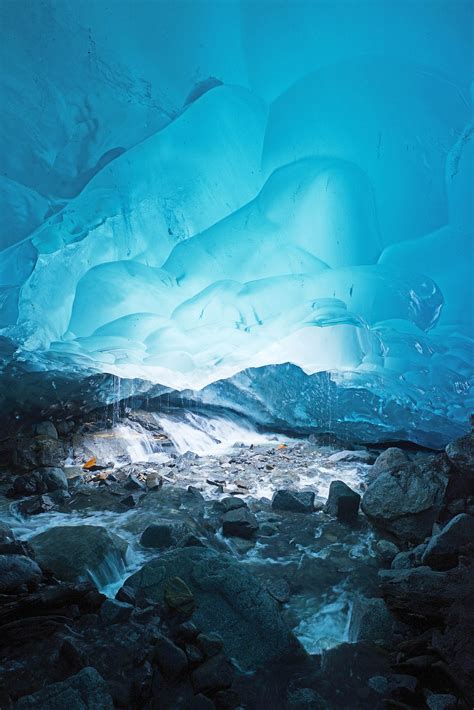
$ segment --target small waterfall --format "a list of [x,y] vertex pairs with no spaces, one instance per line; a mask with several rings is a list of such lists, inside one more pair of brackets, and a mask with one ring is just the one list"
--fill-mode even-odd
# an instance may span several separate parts
[[172,414],[155,413],[155,418],[162,429],[173,443],[179,453],[183,454],[189,451],[202,456],[227,453],[236,443],[242,443],[246,445],[268,443],[269,439],[274,437],[262,435],[256,431],[244,420],[236,415],[229,413],[224,416],[204,416],[188,410],[181,409]]
[[160,443],[154,439],[153,435],[142,427],[138,422],[134,422],[133,427],[120,424],[114,428],[115,435],[123,440],[124,447],[131,463],[146,462],[166,462],[170,457],[162,451],[162,447]]

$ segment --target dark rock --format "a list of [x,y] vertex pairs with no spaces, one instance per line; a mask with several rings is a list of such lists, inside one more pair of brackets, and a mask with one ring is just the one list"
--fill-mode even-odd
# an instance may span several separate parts
[[15,540],[15,536],[11,528],[4,522],[0,521],[0,544],[10,543]]
[[393,543],[387,540],[379,540],[375,545],[375,551],[377,556],[380,561],[384,563],[389,565],[393,560],[399,552],[399,548]]
[[46,466],[48,467],[60,465],[62,461],[66,458],[66,451],[63,443],[59,440],[43,436],[29,437],[21,436],[17,437],[13,460],[14,465],[19,469],[26,470],[31,470],[40,467]]
[[9,543],[0,544],[0,555],[8,554],[12,554],[34,558],[34,552],[30,544],[26,541],[17,540]]
[[223,642],[221,637],[217,634],[210,632],[212,633],[206,634],[199,634],[196,640],[199,647],[205,656],[209,658],[221,652],[223,648]]
[[35,515],[51,511],[56,506],[54,499],[49,495],[41,495],[27,500],[21,501],[18,505],[18,511],[24,515]]
[[57,578],[66,581],[83,581],[88,579],[97,580],[100,585],[109,583],[115,579],[119,578],[124,569],[124,563],[128,544],[121,538],[100,526],[81,525],[77,526],[62,526],[49,529],[33,537],[30,541],[38,561],[43,566],[52,570]]
[[201,666],[200,666],[192,672],[192,683],[196,693],[209,693],[214,691],[228,688],[232,685],[233,677],[233,669],[229,662],[224,655],[220,654],[207,659]]
[[354,524],[357,519],[360,501],[360,495],[355,492],[342,481],[332,481],[330,485],[329,493],[325,508],[325,512],[338,518],[338,520],[347,524]]
[[377,526],[405,542],[420,542],[431,533],[432,526],[440,511],[448,480],[449,465],[443,456],[424,457],[418,464],[407,461],[401,468],[397,460],[397,464],[381,473],[367,488],[362,501],[362,509],[366,516]]
[[195,605],[194,595],[186,583],[179,577],[175,576],[167,580],[164,589],[164,601],[171,610],[182,613],[186,615],[191,615],[194,609]]
[[42,577],[42,571],[36,562],[29,557],[12,554],[14,555],[4,555],[0,556],[0,593],[4,594],[19,591],[23,586],[34,587],[39,583]]
[[259,535],[266,537],[270,537],[278,533],[278,526],[275,525],[270,523],[264,523],[259,526],[259,530],[258,531]]
[[229,496],[220,500],[218,504],[220,508],[226,512],[240,508],[246,508],[247,504],[241,499],[235,496]]
[[394,472],[392,471],[402,470],[410,464],[410,460],[406,452],[401,449],[394,447],[390,447],[381,453],[377,458],[369,471],[368,476],[370,481],[373,482],[380,474]]
[[230,510],[222,516],[222,523],[223,533],[225,536],[238,537],[245,539],[251,539],[258,528],[258,522],[256,518],[247,508],[239,507],[239,508]]
[[145,490],[145,484],[140,481],[135,475],[131,474],[127,477],[126,483],[125,481],[124,487],[126,490],[137,491]]
[[306,687],[301,687],[299,688],[289,690],[287,694],[288,707],[295,710],[327,710],[327,703],[322,698],[314,689]]
[[15,705],[15,710],[61,710],[65,708],[69,710],[85,710],[89,708],[93,710],[114,710],[114,705],[105,681],[95,668],[87,667],[62,682],[55,683],[45,687],[32,695],[21,698]]
[[471,432],[451,442],[445,449],[447,455],[451,462],[460,473],[469,478],[474,478],[474,432]]
[[215,704],[219,710],[233,710],[239,706],[240,706],[240,699],[239,695],[234,689],[229,688],[224,690],[218,691],[214,696]]
[[133,605],[115,600],[107,599],[102,605],[100,611],[100,615],[104,622],[108,624],[122,623],[128,620],[134,608]]
[[349,642],[362,641],[375,641],[387,642],[392,640],[394,628],[394,621],[382,598],[370,598],[356,597],[353,603],[348,633]]
[[190,666],[194,667],[198,665],[203,662],[204,656],[200,649],[196,646],[194,644],[186,643],[183,648],[185,652]]
[[216,706],[212,700],[201,693],[199,693],[193,697],[191,701],[190,710],[215,710]]
[[163,603],[165,590],[170,579],[179,576],[190,589],[196,604],[193,620],[204,633],[215,631],[222,637],[226,654],[236,659],[244,669],[253,669],[264,663],[294,654],[304,657],[304,653],[294,637],[284,623],[278,610],[278,605],[262,587],[254,575],[230,556],[202,548],[182,548],[162,554],[148,563],[139,571],[126,580],[124,587],[134,589],[138,603],[143,596],[157,603]]
[[179,544],[189,532],[188,526],[181,520],[174,520],[151,524],[143,531],[140,542],[143,547],[151,548],[165,549]]
[[470,544],[474,545],[474,517],[466,514],[460,514],[455,517],[436,535],[431,538],[425,550],[421,559],[422,563],[429,566],[433,569],[442,570],[450,569],[458,564],[459,555],[466,546]]
[[120,503],[124,506],[128,508],[133,508],[138,505],[145,494],[143,493],[133,493],[120,499]]
[[366,450],[356,450],[352,451],[348,450],[342,450],[344,451],[339,451],[328,457],[328,462],[333,463],[354,463],[373,464],[376,458],[374,454]]
[[403,703],[412,703],[416,700],[416,696],[418,685],[418,681],[413,676],[402,674],[394,674],[387,677],[379,676],[375,676],[369,680],[370,687],[381,695],[390,697]]
[[194,623],[190,621],[186,621],[174,627],[172,631],[173,639],[179,643],[192,642],[195,640],[199,633],[199,631]]
[[269,593],[274,599],[280,603],[284,604],[289,601],[290,595],[290,587],[288,583],[285,579],[281,578],[279,579],[272,579],[267,582],[266,588]]
[[293,491],[285,489],[287,490],[279,490],[274,493],[272,500],[272,508],[276,510],[304,513],[312,513],[314,510],[314,505],[315,493],[304,491]]
[[117,593],[115,598],[118,601],[133,605],[135,605],[136,601],[133,591],[129,588],[122,587]]
[[52,439],[57,440],[58,438],[58,433],[54,424],[50,421],[39,422],[35,427],[35,433],[37,436],[41,436]]
[[153,659],[166,679],[176,680],[184,674],[188,667],[188,661],[185,653],[179,648],[169,639],[164,636],[160,636],[156,642],[153,653]]
[[455,710],[458,706],[456,697],[450,694],[430,694],[426,699],[426,705],[429,710]]
[[56,467],[42,467],[30,473],[19,476],[13,481],[13,494],[16,496],[24,496],[40,494],[48,492],[52,492],[60,489],[67,490],[68,484],[66,476],[62,468]]
[[194,534],[193,533],[189,533],[182,538],[179,542],[179,546],[184,547],[206,547],[205,542]]

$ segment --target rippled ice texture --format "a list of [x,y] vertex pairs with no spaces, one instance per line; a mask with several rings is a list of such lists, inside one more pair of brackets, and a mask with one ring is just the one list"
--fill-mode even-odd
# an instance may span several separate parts
[[[365,437],[400,436],[436,446],[459,432],[472,408],[472,187],[471,4],[465,0],[423,3],[259,2],[118,3],[111,16],[108,6],[95,2],[27,3],[21,0],[1,7],[4,31],[1,135],[3,164],[1,176],[0,331],[14,346],[2,360],[8,370],[12,361],[80,378],[94,371],[147,380],[179,390],[199,390],[253,367],[252,382],[268,420],[325,430],[342,423],[350,432],[363,419]],[[329,418],[301,403],[315,385],[311,377],[322,371],[344,402]],[[265,389],[266,367],[295,365],[295,378],[283,367],[271,370],[285,415],[275,414],[274,388]],[[234,401],[235,407],[253,414],[246,397]]]

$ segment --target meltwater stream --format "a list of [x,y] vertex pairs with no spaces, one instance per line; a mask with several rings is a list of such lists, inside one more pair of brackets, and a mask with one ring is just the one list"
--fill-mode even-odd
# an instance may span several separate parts
[[[157,464],[166,478],[165,487],[170,491],[192,485],[200,489],[210,510],[223,493],[208,482],[214,478],[232,483],[237,477],[249,487],[241,495],[259,516],[267,510],[274,491],[282,487],[314,491],[319,498],[326,499],[331,479],[343,480],[356,491],[363,484],[368,467],[360,463],[344,463],[334,466],[329,459],[333,450],[320,448],[310,443],[254,431],[248,423],[232,413],[209,417],[185,409],[153,414],[156,427],[145,428],[135,420],[123,420],[111,429],[83,434],[87,449],[97,454],[101,461],[114,463],[116,469],[128,464]],[[284,578],[297,582],[296,589],[285,608],[295,633],[310,653],[318,653],[348,640],[354,594],[367,592],[365,580],[357,581],[358,589],[353,588],[354,569],[373,565],[373,534],[366,528],[345,531],[338,523],[303,514],[280,518],[279,534],[272,537],[258,536],[257,543],[243,551],[237,539],[216,535],[218,546],[234,555],[262,580]],[[146,510],[140,507],[122,512],[100,509],[100,499],[86,509],[63,513],[53,512],[27,517],[20,516],[13,506],[1,512],[19,539],[28,539],[52,527],[87,525],[100,526],[118,535],[128,543],[128,551],[122,564],[106,559],[99,570],[89,570],[88,576],[106,595],[113,597],[126,579],[159,552],[142,548],[139,543],[140,534],[147,525],[170,512],[162,503],[155,513],[154,498],[147,498]],[[188,451],[196,456],[182,458]]]

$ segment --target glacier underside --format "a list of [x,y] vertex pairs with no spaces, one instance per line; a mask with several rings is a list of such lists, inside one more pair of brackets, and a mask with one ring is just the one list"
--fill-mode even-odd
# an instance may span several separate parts
[[473,163],[471,3],[444,0],[427,3],[261,2],[117,3],[112,14],[103,3],[62,1],[3,3],[2,91],[0,203],[2,207],[0,243],[0,407],[4,414],[62,406],[67,398],[92,404],[132,394],[176,392],[203,405],[230,407],[262,425],[294,431],[330,431],[361,440],[406,439],[437,448],[466,428],[473,408]]

